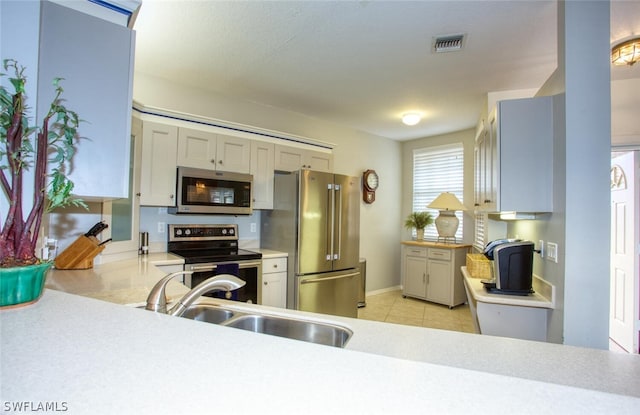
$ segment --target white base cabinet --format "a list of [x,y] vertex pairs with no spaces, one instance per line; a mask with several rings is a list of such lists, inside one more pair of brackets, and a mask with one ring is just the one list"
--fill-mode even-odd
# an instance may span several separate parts
[[263,282],[262,292],[262,296],[260,304],[275,307],[286,308],[287,270],[287,257],[271,258],[263,259],[263,274],[262,278]]
[[460,269],[465,263],[469,245],[451,244],[442,244],[426,242],[403,242],[402,251],[402,271],[403,295],[446,305],[451,308],[466,302],[466,297],[462,276]]

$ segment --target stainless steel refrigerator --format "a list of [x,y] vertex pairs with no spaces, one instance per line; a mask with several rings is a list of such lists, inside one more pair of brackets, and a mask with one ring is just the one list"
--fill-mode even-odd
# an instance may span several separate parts
[[287,286],[287,308],[352,317],[357,317],[358,292],[360,279],[359,264],[360,178],[308,170],[300,171],[276,174],[274,181],[274,210],[262,211],[261,222],[261,247],[287,252],[289,256]]

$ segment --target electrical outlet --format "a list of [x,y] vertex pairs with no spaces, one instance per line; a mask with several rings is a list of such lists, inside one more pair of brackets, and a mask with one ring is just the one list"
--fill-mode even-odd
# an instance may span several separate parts
[[251,223],[250,226],[250,232],[255,233],[256,231],[256,223]]
[[546,256],[548,260],[557,263],[558,261],[558,247],[557,243],[547,242],[546,249]]
[[166,224],[163,222],[158,222],[157,224],[158,228],[157,232],[162,234],[165,233]]

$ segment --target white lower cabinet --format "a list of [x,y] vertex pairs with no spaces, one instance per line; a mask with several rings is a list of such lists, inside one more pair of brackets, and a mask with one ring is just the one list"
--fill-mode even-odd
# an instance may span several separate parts
[[263,274],[262,278],[263,282],[262,292],[262,296],[260,304],[275,307],[286,308],[287,268],[287,257],[278,257],[276,258],[271,258],[263,259]]
[[451,308],[466,302],[466,296],[460,267],[465,264],[466,256],[469,246],[454,244],[448,245],[424,242],[410,245],[403,244],[402,251],[402,269],[403,295],[446,305]]

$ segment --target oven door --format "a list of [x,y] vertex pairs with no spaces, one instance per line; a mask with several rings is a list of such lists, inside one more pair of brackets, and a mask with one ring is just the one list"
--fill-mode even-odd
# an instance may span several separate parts
[[193,288],[205,280],[216,275],[218,265],[227,264],[239,264],[239,278],[247,283],[242,287],[229,293],[223,292],[216,292],[204,294],[206,296],[256,304],[261,304],[262,292],[262,261],[236,261],[234,262],[228,262],[201,264],[185,264],[185,271],[195,271],[190,275],[185,275],[185,283],[189,288]]

